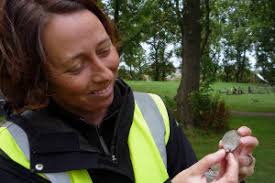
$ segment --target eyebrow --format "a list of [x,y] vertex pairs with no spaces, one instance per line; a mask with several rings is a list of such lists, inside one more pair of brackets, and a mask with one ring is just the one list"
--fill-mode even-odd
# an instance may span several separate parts
[[108,38],[106,38],[99,42],[98,45],[101,45],[105,43],[110,42],[111,44],[111,40],[108,36]]

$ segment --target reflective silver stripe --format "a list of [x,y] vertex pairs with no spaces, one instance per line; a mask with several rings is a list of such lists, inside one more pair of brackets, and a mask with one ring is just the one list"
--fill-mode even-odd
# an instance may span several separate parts
[[70,183],[70,178],[68,174],[69,173],[63,172],[59,172],[61,173],[44,173],[45,176],[53,183]]
[[[18,145],[28,160],[30,160],[30,156],[29,143],[27,135],[25,132],[21,127],[14,123],[8,121],[2,126],[7,127],[7,128],[10,133],[11,134]],[[42,173],[53,183],[70,183],[70,179],[69,175],[65,172],[61,172],[59,173]]]
[[158,148],[165,166],[166,168],[167,166],[167,158],[165,140],[165,125],[161,114],[160,113],[156,104],[149,94],[144,93],[134,92],[134,97],[137,104],[149,128],[155,142]]
[[17,143],[27,159],[30,160],[30,158],[29,143],[27,135],[23,129],[16,124],[15,124],[11,122],[7,121],[5,124],[5,125],[10,133],[13,137],[16,142]]

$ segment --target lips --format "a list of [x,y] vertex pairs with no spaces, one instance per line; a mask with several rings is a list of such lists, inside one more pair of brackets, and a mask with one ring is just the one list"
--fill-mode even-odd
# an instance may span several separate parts
[[111,82],[106,88],[99,90],[93,91],[89,94],[96,96],[109,96],[107,95],[111,94],[112,90],[113,90],[113,86]]

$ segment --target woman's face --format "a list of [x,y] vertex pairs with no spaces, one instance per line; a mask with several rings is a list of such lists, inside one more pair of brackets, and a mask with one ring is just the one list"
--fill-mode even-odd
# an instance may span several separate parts
[[90,113],[106,110],[112,102],[114,94],[114,83],[116,78],[119,61],[119,57],[116,49],[112,43],[102,24],[94,14],[87,10],[82,10],[71,14],[53,15],[49,20],[46,25],[42,35],[42,41],[46,54],[47,60],[49,64],[48,69],[48,73],[50,89],[53,94],[53,99],[60,105],[72,112],[82,115],[86,115]]

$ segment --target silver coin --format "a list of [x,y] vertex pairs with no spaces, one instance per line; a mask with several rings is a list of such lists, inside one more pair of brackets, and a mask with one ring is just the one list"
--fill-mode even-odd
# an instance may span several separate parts
[[211,170],[208,170],[205,174],[207,182],[207,183],[211,183],[216,177],[218,174],[217,172],[210,169]]
[[224,148],[226,152],[233,152],[240,144],[240,138],[241,138],[237,131],[235,130],[231,130],[227,132],[226,132],[223,137],[222,139],[222,143],[223,147]]
[[[224,148],[226,152],[233,152],[240,144],[240,136],[236,130],[231,130],[227,132],[223,135],[222,142],[223,148]],[[219,166],[213,166],[204,174],[206,178],[207,182],[208,183],[210,183],[218,176],[219,172]]]
[[206,178],[207,182],[207,183],[211,183],[218,175],[219,174],[219,170],[220,168],[216,165],[213,166],[204,174]]

